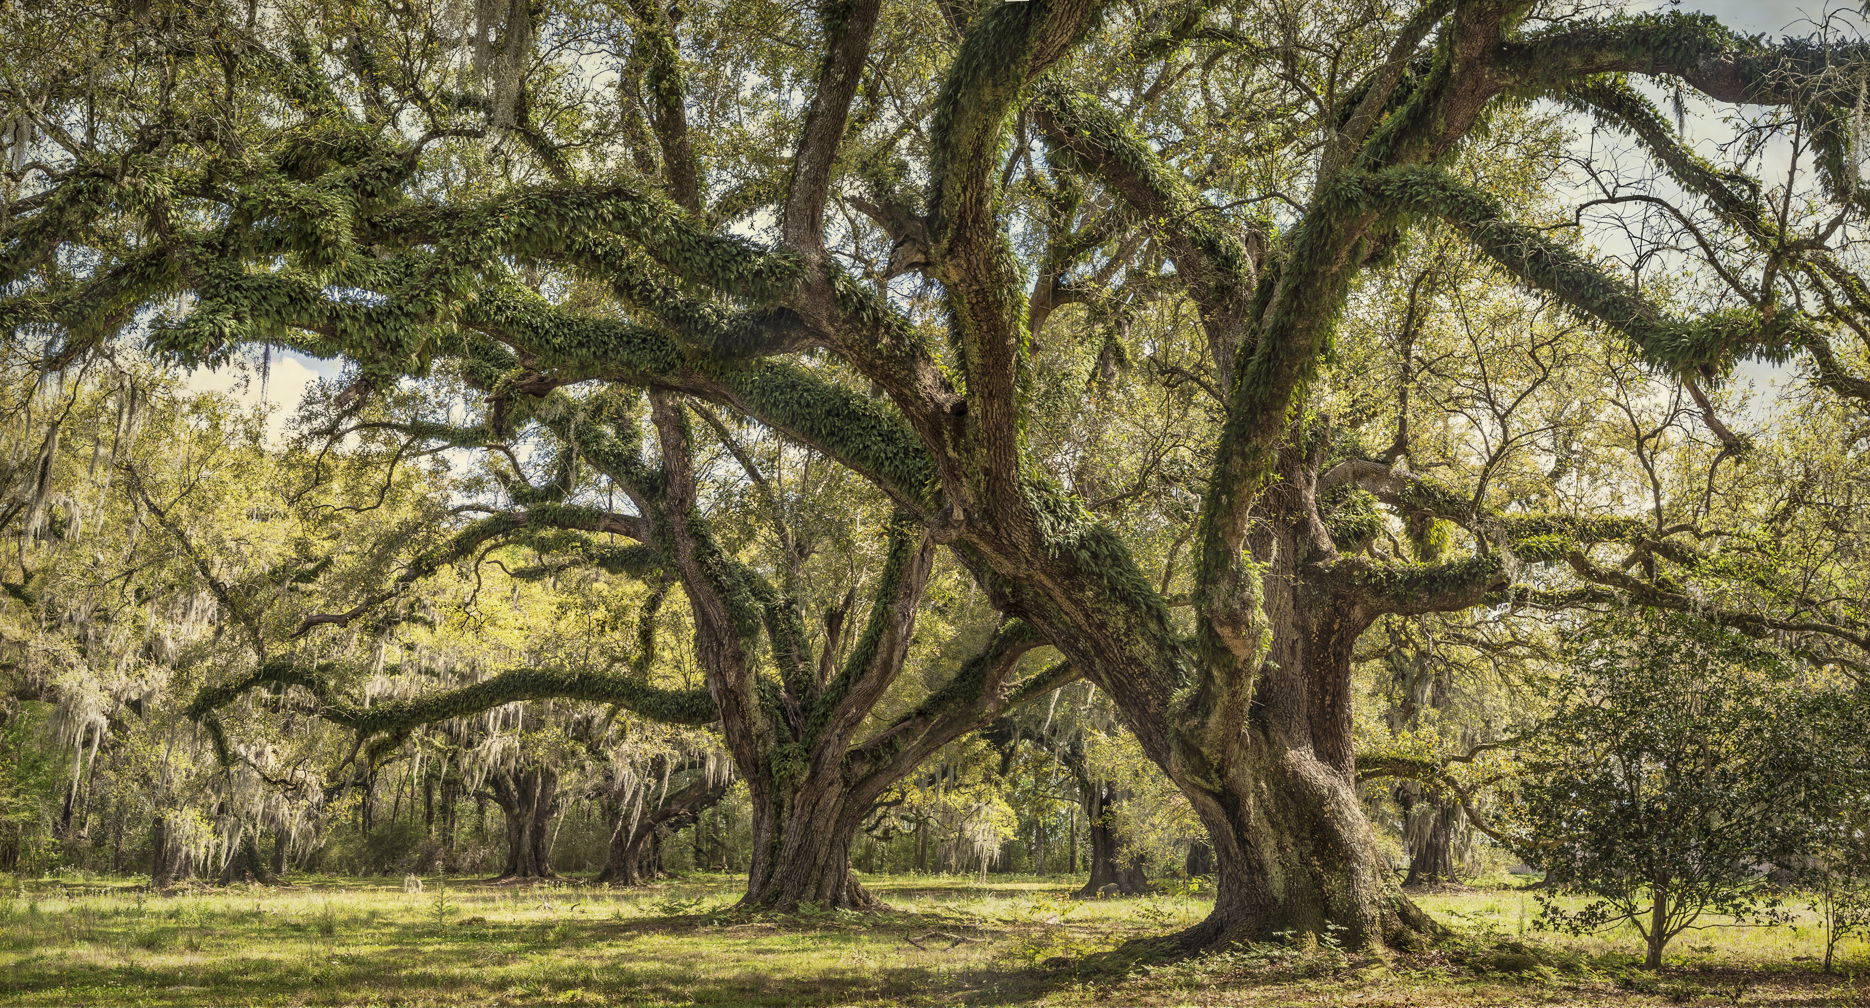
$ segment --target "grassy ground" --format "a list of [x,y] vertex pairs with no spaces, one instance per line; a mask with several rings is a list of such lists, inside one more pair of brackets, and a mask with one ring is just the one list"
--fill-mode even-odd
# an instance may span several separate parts
[[729,911],[742,880],[725,876],[698,876],[648,889],[515,888],[429,881],[420,894],[383,880],[302,879],[287,889],[204,890],[166,898],[139,892],[131,883],[26,881],[0,892],[0,1005],[416,1005],[495,1004],[646,1005],[1266,1005],[1749,1004],[1870,1006],[1870,950],[1854,942],[1844,949],[1846,976],[1821,976],[1810,960],[1821,951],[1810,921],[1772,929],[1716,928],[1684,937],[1659,977],[1631,970],[1639,946],[1631,933],[1569,939],[1536,931],[1537,906],[1522,892],[1504,888],[1422,895],[1417,900],[1456,929],[1458,937],[1436,949],[1384,960],[1344,955],[1331,947],[1256,946],[1192,962],[1148,968],[1101,955],[1125,941],[1184,927],[1207,912],[1199,895],[1100,901],[1065,900],[1072,886],[1062,879],[915,877],[865,879],[895,909],[889,914],[738,915]]

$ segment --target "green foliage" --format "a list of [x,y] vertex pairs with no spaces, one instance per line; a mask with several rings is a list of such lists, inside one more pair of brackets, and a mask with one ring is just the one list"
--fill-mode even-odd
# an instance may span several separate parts
[[1354,552],[1384,531],[1384,520],[1378,509],[1379,502],[1373,494],[1354,486],[1347,485],[1345,489],[1331,498],[1320,501],[1326,525],[1337,548],[1344,552]]
[[1522,795],[1527,832],[1519,844],[1522,857],[1545,870],[1550,892],[1587,894],[1593,901],[1574,911],[1543,895],[1545,923],[1570,931],[1596,931],[1629,923],[1647,940],[1649,966],[1657,966],[1666,943],[1710,914],[1740,921],[1778,921],[1784,914],[1761,874],[1763,864],[1788,863],[1809,848],[1814,827],[1830,814],[1839,791],[1861,775],[1861,709],[1849,691],[1801,677],[1784,653],[1686,614],[1648,614],[1602,619],[1579,650],[1569,693],[1529,751]]
[[[1517,281],[1618,332],[1663,372],[1708,379],[1750,356],[1783,363],[1806,348],[1830,388],[1854,387],[1827,334],[1865,314],[1842,235],[1862,189],[1848,147],[1850,93],[1788,79],[1861,63],[1861,48],[1739,39],[1705,16],[1573,17],[1534,31],[1530,4],[1140,11],[1106,4],[406,3],[368,19],[342,4],[268,1],[242,15],[237,5],[14,5],[0,12],[13,99],[0,204],[0,334],[34,383],[9,442],[3,525],[21,515],[18,571],[1,577],[6,634],[85,739],[126,734],[96,712],[153,703],[112,783],[190,792],[208,837],[319,833],[285,793],[348,792],[367,834],[378,776],[460,788],[464,768],[594,764],[620,709],[692,724],[723,715],[750,783],[791,783],[848,755],[813,751],[828,726],[947,727],[1081,673],[1110,689],[1148,752],[1194,794],[1234,787],[1210,822],[1251,823],[1260,746],[1346,758],[1343,669],[1271,667],[1277,587],[1341,589],[1352,612],[1420,613],[1504,599],[1510,612],[1638,599],[1681,609],[1711,603],[1732,627],[1796,626],[1862,645],[1861,579],[1804,524],[1749,546],[1717,510],[1733,467],[1694,448],[1669,455],[1679,415],[1637,422],[1659,385],[1611,387],[1628,363],[1589,333],[1529,336],[1448,292],[1496,285],[1482,270],[1412,285],[1395,374],[1346,376],[1361,292],[1433,250],[1444,264],[1477,249]],[[214,405],[184,407],[163,434],[186,458],[120,460],[93,385],[68,408],[107,477],[83,476],[46,376],[117,362],[141,337],[164,360],[226,363],[255,343],[346,359],[355,367],[284,453],[271,451]],[[1640,238],[1630,279],[1563,234],[1564,208],[1530,197],[1557,168],[1560,125],[1520,114],[1531,95],[1553,96],[1635,135],[1727,228],[1711,242]],[[1762,189],[1683,154],[1654,111],[1608,69],[1785,106],[1752,135],[1810,137],[1824,199],[1788,180],[1776,222],[1756,211]],[[1268,510],[1273,482],[1302,499],[1320,464],[1288,441],[1336,394],[1396,421],[1394,444],[1364,454],[1437,472],[1390,500],[1410,549],[1382,555],[1391,522],[1363,490]],[[221,765],[148,774],[187,694]],[[1046,635],[1073,656],[989,697],[987,670]],[[1293,738],[1237,730],[1275,691],[1319,706]],[[904,560],[923,523],[944,543],[945,590],[906,583]],[[1716,293],[1656,280],[1653,263],[1704,250]],[[1272,555],[1325,517],[1343,562]],[[679,395],[734,412],[715,439],[692,436]],[[447,478],[446,445],[504,453],[459,482]],[[1605,463],[1611,407],[1628,412],[1630,466]],[[629,387],[654,389],[660,442],[646,441]],[[886,620],[899,590],[919,599],[915,632]],[[1854,660],[1806,636],[1801,653]],[[1814,555],[1803,582],[1776,569]],[[246,491],[210,501],[211,477]],[[910,745],[889,733],[869,757]],[[1593,552],[1628,543],[1621,566]]]
[[6,753],[6,770],[0,774],[0,871],[42,873],[56,866],[58,854],[50,833],[53,813],[62,794],[60,768],[48,746],[50,710],[44,703],[19,704],[0,722],[0,752]]
[[456,911],[457,907],[456,903],[449,898],[446,877],[439,879],[436,893],[431,902],[431,911],[433,915],[435,924],[439,928],[446,926],[449,914]]

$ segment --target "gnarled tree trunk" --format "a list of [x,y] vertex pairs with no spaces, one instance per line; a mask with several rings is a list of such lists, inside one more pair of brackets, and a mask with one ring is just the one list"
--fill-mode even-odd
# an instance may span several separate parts
[[150,882],[152,889],[161,890],[168,888],[174,880],[174,864],[170,848],[168,822],[166,816],[158,814],[153,817],[151,828],[151,859]]
[[1086,883],[1077,894],[1080,898],[1115,895],[1139,895],[1149,891],[1149,884],[1143,868],[1144,857],[1135,855],[1128,859],[1120,859],[1120,845],[1110,821],[1111,807],[1124,798],[1110,781],[1095,783],[1084,791],[1081,803],[1089,825],[1090,857],[1090,874]]
[[1265,566],[1259,580],[1265,647],[1237,746],[1218,735],[1203,736],[1213,748],[1172,760],[1171,772],[1207,826],[1218,864],[1216,906],[1208,919],[1179,937],[1186,947],[1210,948],[1237,940],[1265,941],[1282,931],[1338,936],[1350,948],[1406,940],[1408,933],[1436,927],[1398,888],[1355,793],[1351,680],[1352,646],[1377,615],[1354,570],[1346,571],[1319,519],[1313,489],[1317,463],[1291,447],[1281,453],[1285,479],[1265,490],[1263,514],[1247,538],[1250,553]]
[[[1045,634],[1074,659],[1095,670],[1097,686],[1114,696],[1147,755],[1164,768],[1206,826],[1216,862],[1216,903],[1207,920],[1166,941],[1170,953],[1222,948],[1235,941],[1265,941],[1284,931],[1335,936],[1349,947],[1412,941],[1411,933],[1437,927],[1399,891],[1356,796],[1351,725],[1351,646],[1378,613],[1446,602],[1408,585],[1369,587],[1368,566],[1337,554],[1316,510],[1313,489],[1318,460],[1290,446],[1281,454],[1281,480],[1264,490],[1252,524],[1243,527],[1242,546],[1255,563],[1234,566],[1235,577],[1216,576],[1204,604],[1216,629],[1192,655],[1162,636],[1161,647],[1140,645],[1134,635],[1046,625]],[[1207,673],[1174,670],[1180,660],[1207,663]],[[1168,687],[1179,680],[1199,685],[1179,693]],[[1478,597],[1488,580],[1464,587]]]
[[1411,887],[1453,882],[1457,880],[1453,841],[1458,825],[1459,803],[1448,799],[1418,801],[1406,811],[1404,838],[1410,852],[1410,862],[1404,886]]
[[507,829],[507,856],[502,872],[494,881],[550,880],[560,877],[551,869],[549,851],[549,823],[558,810],[557,771],[549,766],[529,766],[523,764],[510,769],[497,771],[489,775],[488,781],[492,796],[505,817]]
[[258,845],[258,827],[241,824],[235,850],[224,868],[219,881],[222,886],[248,882],[266,885],[276,884],[278,880],[268,869],[265,860],[261,857]]
[[753,789],[753,848],[746,904],[788,908],[807,902],[821,909],[880,910],[885,905],[861,886],[851,871],[850,851],[862,821],[874,803],[876,795],[860,793],[843,780],[841,768],[820,766],[789,788],[774,780]]
[[1198,840],[1191,843],[1184,862],[1184,873],[1189,879],[1212,874],[1215,869],[1215,861],[1213,851],[1206,841]]
[[594,883],[628,886],[644,885],[660,875],[659,843],[663,832],[679,829],[694,822],[700,813],[719,802],[726,794],[730,783],[700,777],[685,786],[661,797],[652,808],[629,813],[620,801],[612,811],[617,818],[612,833],[605,868],[593,879]]

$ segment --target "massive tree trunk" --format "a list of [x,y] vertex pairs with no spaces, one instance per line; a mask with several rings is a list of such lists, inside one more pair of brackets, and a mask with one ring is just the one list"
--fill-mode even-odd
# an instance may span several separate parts
[[158,814],[153,817],[151,829],[151,855],[150,884],[153,890],[162,890],[168,888],[172,883],[174,875],[174,865],[170,848],[168,822],[166,816]]
[[752,862],[745,904],[783,908],[812,904],[820,909],[881,910],[885,905],[862,887],[851,871],[850,850],[869,803],[858,808],[848,787],[799,787],[773,801],[773,795],[754,802]]
[[549,853],[549,823],[558,810],[557,771],[549,766],[522,765],[489,774],[488,782],[494,799],[505,817],[507,829],[507,856],[502,872],[494,881],[552,880],[560,877],[551,869]]
[[1405,813],[1404,839],[1410,855],[1408,872],[1403,884],[1405,888],[1457,881],[1453,841],[1459,825],[1460,804],[1452,799],[1431,799],[1416,801]]
[[[1254,563],[1233,562],[1232,574],[1211,575],[1205,606],[1211,626],[1200,650],[1191,652],[1174,643],[1164,614],[1128,620],[1113,600],[1100,626],[1058,619],[1039,605],[1030,610],[1048,638],[1091,671],[1098,686],[1113,696],[1147,755],[1167,772],[1207,827],[1216,862],[1216,903],[1209,917],[1163,946],[1173,953],[1225,947],[1235,941],[1267,941],[1279,932],[1334,934],[1349,947],[1413,941],[1409,934],[1436,926],[1400,893],[1356,796],[1351,724],[1351,646],[1379,612],[1443,604],[1449,587],[1382,582],[1372,589],[1371,565],[1338,555],[1318,515],[1313,490],[1320,459],[1289,445],[1281,453],[1280,480],[1264,490],[1252,525],[1242,522],[1242,548]],[[1488,578],[1450,578],[1457,588],[1478,597]],[[1179,692],[1171,686],[1180,680],[1196,686]]]
[[1190,879],[1213,874],[1215,867],[1214,852],[1207,842],[1198,840],[1191,843],[1184,862],[1184,874]]
[[660,873],[659,866],[646,864],[644,856],[650,849],[658,834],[655,826],[631,830],[620,823],[613,833],[608,849],[605,867],[591,880],[595,884],[636,887],[654,880]]
[[1352,646],[1378,614],[1355,571],[1346,571],[1319,519],[1313,490],[1318,462],[1290,446],[1281,453],[1284,479],[1264,491],[1262,516],[1247,537],[1248,550],[1263,567],[1259,579],[1264,647],[1246,711],[1211,713],[1213,726],[1226,729],[1225,717],[1242,726],[1231,745],[1226,733],[1205,734],[1200,749],[1178,752],[1170,771],[1208,827],[1218,863],[1216,907],[1207,920],[1179,937],[1185,947],[1210,948],[1237,940],[1263,941],[1284,930],[1324,936],[1330,928],[1350,947],[1399,941],[1434,924],[1399,891],[1355,793],[1351,678]]
[[1081,898],[1114,895],[1140,895],[1150,890],[1143,866],[1144,858],[1137,854],[1128,859],[1120,859],[1120,845],[1110,821],[1111,807],[1124,798],[1110,781],[1095,783],[1083,791],[1082,805],[1089,827],[1088,836],[1090,844],[1090,871],[1088,880],[1078,893]]
[[627,808],[624,801],[616,801],[611,811],[615,818],[605,868],[593,879],[594,883],[628,886],[644,885],[660,875],[659,842],[663,832],[679,829],[695,821],[701,812],[719,802],[730,787],[728,781],[711,781],[699,775],[695,780],[671,793],[659,796],[651,807]]
[[265,860],[261,857],[258,845],[259,827],[240,824],[235,842],[236,848],[223,869],[219,881],[221,885],[231,885],[246,882],[267,885],[274,884],[278,881],[268,869]]

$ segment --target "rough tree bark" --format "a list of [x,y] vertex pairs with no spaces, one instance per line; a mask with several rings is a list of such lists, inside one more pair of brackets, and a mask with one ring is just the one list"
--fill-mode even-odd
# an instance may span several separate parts
[[[109,333],[96,305],[153,306],[180,288],[196,288],[196,310],[149,338],[193,361],[225,351],[230,340],[299,339],[392,375],[428,361],[430,327],[460,319],[464,360],[483,337],[500,345],[488,384],[536,395],[588,378],[653,388],[664,460],[680,457],[671,396],[685,394],[734,408],[866,475],[903,508],[908,551],[948,545],[1004,610],[1114,698],[1147,754],[1179,786],[1208,828],[1218,865],[1215,914],[1173,944],[1183,950],[1337,926],[1351,945],[1374,944],[1431,926],[1388,879],[1354,795],[1349,726],[1349,645],[1377,613],[1472,607],[1507,582],[1497,547],[1520,538],[1476,531],[1473,560],[1416,565],[1338,550],[1319,517],[1322,423],[1296,423],[1354,284],[1416,220],[1439,219],[1512,276],[1625,334],[1646,357],[1678,374],[1725,370],[1743,353],[1807,354],[1828,388],[1870,399],[1870,382],[1841,373],[1821,319],[1770,303],[1683,321],[1440,168],[1497,101],[1549,95],[1639,139],[1683,186],[1773,262],[1767,273],[1831,299],[1862,287],[1824,255],[1778,269],[1795,241],[1751,187],[1688,156],[1652,107],[1603,86],[1608,75],[1639,74],[1726,102],[1792,105],[1831,162],[1849,156],[1842,122],[1858,95],[1801,88],[1864,61],[1862,47],[1755,44],[1702,17],[1661,16],[1529,26],[1527,4],[1424,2],[1381,31],[1369,75],[1317,119],[1317,173],[1298,218],[1275,239],[1249,231],[1095,97],[1069,94],[1047,71],[1092,39],[1105,4],[1080,0],[945,7],[953,38],[926,130],[917,131],[919,191],[847,201],[890,233],[892,276],[915,271],[941,288],[945,343],[848,274],[826,245],[826,208],[836,183],[881,4],[855,0],[829,21],[784,185],[773,249],[707,229],[681,117],[661,114],[654,128],[675,203],[625,187],[580,186],[561,160],[540,156],[561,184],[415,212],[380,210],[422,161],[394,138],[279,158],[331,180],[325,200],[348,200],[354,216],[283,207],[264,219],[265,236],[151,228],[146,253],[91,277],[16,284],[4,317],[70,333],[47,369],[60,370]],[[1135,213],[1196,308],[1209,348],[1208,384],[1223,413],[1196,528],[1192,641],[1168,619],[1167,600],[1111,527],[1042,478],[1024,440],[1036,338],[1063,281],[1116,239],[1065,214],[1030,292],[1013,236],[1040,232],[1009,220],[1007,149],[1031,130],[1076,191],[1090,177]],[[849,834],[867,802],[865,777],[839,771],[893,666],[887,658],[849,665],[833,683],[816,684],[785,601],[747,603],[699,524],[692,478],[669,468],[667,494],[638,481],[653,541],[689,592],[710,691],[756,806],[752,904],[864,900],[847,877]],[[153,179],[128,166],[113,178],[74,169],[18,209],[27,225],[0,281],[22,281],[76,233],[80,216],[146,206]],[[1699,598],[1595,564],[1579,544],[1615,537],[1653,560],[1690,554],[1621,531],[1595,540],[1556,519],[1538,537],[1592,589],[1574,598],[1700,609]],[[624,311],[580,312],[512,288],[515,254],[614,283]],[[340,304],[291,274],[253,267],[282,260],[329,273],[328,217],[346,225],[379,297]],[[1237,33],[1191,10],[1123,60]],[[758,359],[821,349],[881,393],[873,399],[795,362]],[[661,96],[682,104],[679,47],[645,45]],[[1861,172],[1827,169],[1827,195],[1845,208],[1861,204]],[[755,673],[761,619],[769,622],[780,688]],[[873,612],[912,612],[920,588],[903,578]],[[211,186],[198,220],[247,224]],[[889,614],[876,627],[887,656],[909,625]],[[1774,627],[1757,613],[1721,612],[1730,626]],[[1865,648],[1862,631],[1831,625],[1819,631]],[[175,143],[214,166],[217,145]],[[350,112],[330,101],[320,111],[336,124]],[[447,286],[409,290],[417,272]]]
[[1076,895],[1088,898],[1115,894],[1140,895],[1150,891],[1144,869],[1144,858],[1138,854],[1126,860],[1120,858],[1120,847],[1108,815],[1113,805],[1126,798],[1111,782],[1103,781],[1084,789],[1082,796],[1082,807],[1089,825],[1088,836],[1090,845],[1089,878]]
[[235,843],[237,848],[221,872],[219,882],[222,886],[243,883],[274,885],[279,881],[268,868],[260,853],[258,842],[259,827],[242,824],[238,827],[239,835]]
[[1184,861],[1184,873],[1190,879],[1213,874],[1215,867],[1215,862],[1212,849],[1205,841],[1198,840],[1191,842]]
[[[640,810],[625,809],[620,801],[612,811],[617,820],[613,829],[604,868],[592,882],[623,886],[640,886],[654,880],[660,872],[659,839],[663,834],[693,823],[701,812],[719,802],[729,789],[728,781],[708,781],[704,775],[672,792],[658,797],[653,807]],[[684,768],[692,773],[697,767]]]
[[[1032,739],[1035,743],[1050,753],[1075,781],[1079,797],[1078,808],[1083,812],[1087,828],[1089,877],[1077,895],[1088,898],[1111,894],[1138,895],[1149,890],[1142,857],[1133,857],[1127,864],[1120,861],[1118,844],[1111,822],[1112,808],[1128,797],[1113,782],[1096,779],[1091,775],[1082,735],[1075,731],[1064,737],[1041,732]],[[1072,849],[1071,870],[1076,871],[1077,817],[1073,815],[1070,839]]]
[[153,889],[160,891],[168,888],[173,883],[174,865],[170,849],[168,822],[166,815],[158,813],[153,818],[151,828],[151,853],[150,884]]
[[557,770],[547,765],[520,764],[492,771],[488,777],[489,794],[501,810],[506,821],[507,855],[502,871],[493,882],[559,879],[550,864],[549,824],[558,811]]
[[1398,800],[1406,816],[1403,834],[1411,856],[1403,887],[1410,888],[1457,881],[1453,842],[1459,813],[1459,801],[1451,798],[1423,797],[1419,786],[1411,782],[1398,785],[1398,792],[1408,791],[1407,800]]

